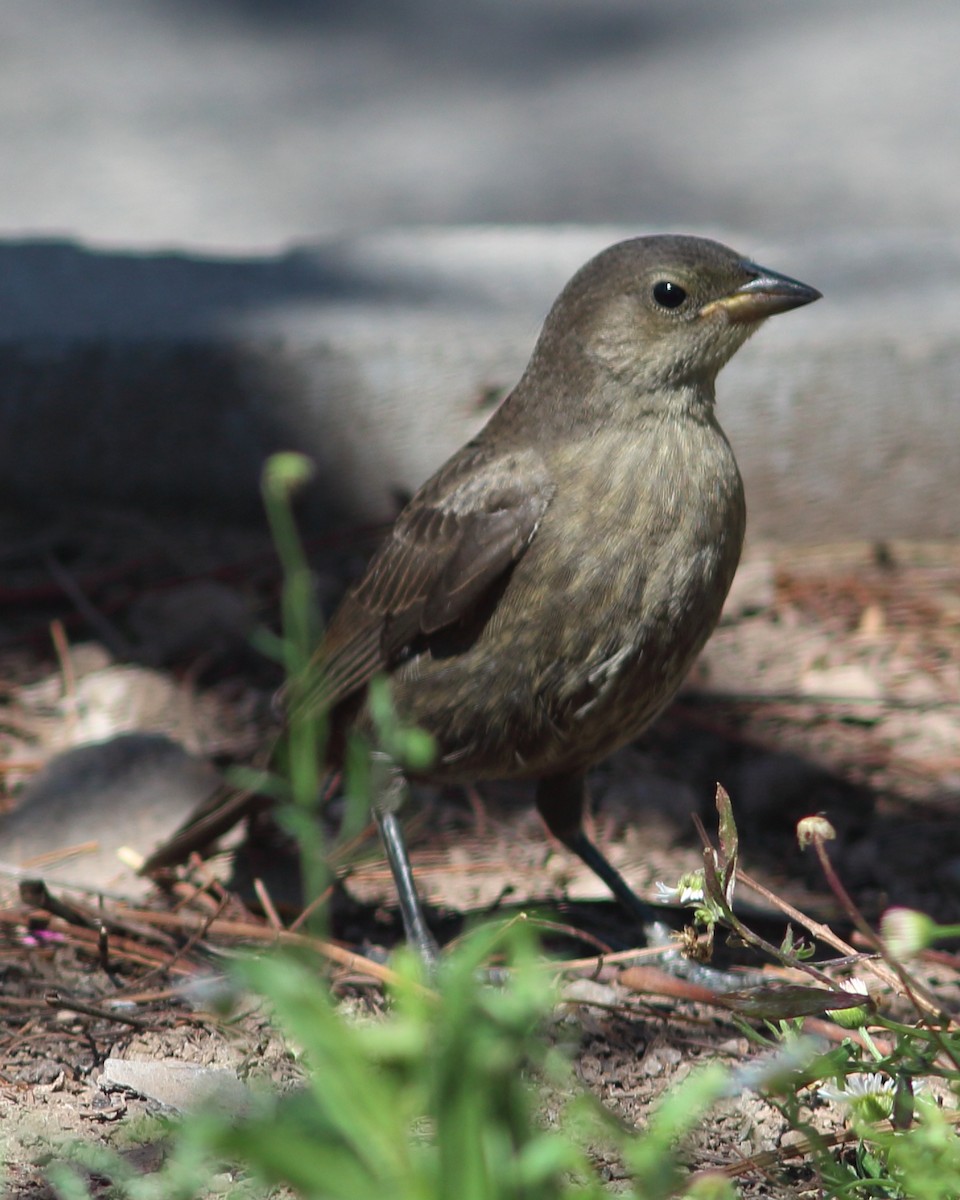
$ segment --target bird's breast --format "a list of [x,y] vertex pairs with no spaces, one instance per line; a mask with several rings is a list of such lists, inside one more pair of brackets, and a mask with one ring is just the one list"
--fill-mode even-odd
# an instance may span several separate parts
[[[539,562],[530,561],[531,579],[550,580],[553,669],[546,667],[554,702],[571,722],[602,723],[608,709],[634,706],[637,726],[641,728],[670,697],[716,623],[739,559],[745,524],[742,484],[730,447],[716,426],[694,427],[635,449],[609,446],[604,470],[597,466],[575,504],[560,502],[540,547]],[[569,499],[576,489],[560,489],[557,496]]]
[[565,444],[549,463],[557,490],[534,539],[516,567],[484,631],[468,651],[444,662],[423,660],[416,666],[416,688],[409,689],[415,718],[435,735],[452,770],[469,774],[472,761],[487,775],[536,775],[570,765],[592,763],[637,734],[671,698],[716,623],[739,558],[744,528],[743,486],[731,451],[717,425],[669,426],[655,437],[599,436],[580,444]]

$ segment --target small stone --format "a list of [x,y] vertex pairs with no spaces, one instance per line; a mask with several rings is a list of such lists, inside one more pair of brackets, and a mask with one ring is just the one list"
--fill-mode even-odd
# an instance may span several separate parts
[[178,1111],[211,1107],[226,1113],[235,1114],[247,1111],[251,1104],[251,1093],[232,1071],[166,1059],[152,1060],[107,1058],[97,1084],[105,1091],[118,1088],[132,1091],[148,1099]]
[[180,822],[219,786],[220,774],[206,761],[192,756],[177,743],[162,734],[132,733],[74,748],[53,758],[24,788],[15,811],[0,822],[5,859],[49,881],[93,887],[121,888],[125,895],[140,894],[150,886],[120,861],[118,851],[127,846],[144,856],[174,832]]
[[862,667],[856,664],[843,664],[838,666],[809,669],[802,674],[799,683],[801,692],[806,695],[815,695],[841,699],[859,700],[864,699],[882,699],[882,690],[876,679]]

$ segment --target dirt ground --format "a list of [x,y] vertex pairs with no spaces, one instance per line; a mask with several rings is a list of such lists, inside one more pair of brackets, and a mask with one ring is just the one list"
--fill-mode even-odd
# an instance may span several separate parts
[[[90,864],[117,819],[105,786],[76,792],[87,837],[62,821],[41,829],[43,851],[13,862],[10,832],[45,764],[71,747],[133,731],[171,736],[206,765],[251,761],[269,735],[276,669],[248,646],[251,628],[275,622],[279,576],[263,534],[147,521],[129,514],[84,513],[72,521],[0,517],[0,802],[10,814],[0,826],[0,1119],[6,1160],[6,1196],[53,1197],[43,1171],[65,1137],[112,1145],[149,1172],[163,1157],[163,1144],[138,1136],[142,1117],[161,1106],[177,1062],[222,1073],[187,1079],[255,1079],[287,1086],[297,1075],[290,1055],[262,1012],[226,1027],[189,988],[238,944],[268,944],[300,911],[288,842],[262,819],[222,853],[181,873],[165,892],[103,882]],[[716,783],[733,797],[745,868],[779,895],[848,933],[811,855],[798,850],[793,830],[799,817],[824,811],[838,830],[831,857],[843,881],[871,921],[892,903],[916,906],[944,921],[960,921],[960,544],[750,548],[719,629],[679,698],[644,738],[595,770],[592,833],[642,895],[701,864],[695,814],[714,832]],[[523,788],[500,786],[477,792],[423,790],[406,817],[415,870],[440,940],[449,940],[471,914],[535,909],[554,924],[547,946],[560,962],[595,958],[565,971],[568,1000],[552,1033],[573,1049],[578,1079],[627,1122],[642,1127],[652,1103],[704,1056],[740,1064],[753,1052],[723,1009],[643,990],[618,954],[636,946],[636,935],[594,879],[546,836]],[[684,1152],[693,1167],[728,1166],[770,1150],[774,1156],[739,1179],[745,1197],[817,1195],[775,1109],[746,1091],[705,1120]],[[388,871],[369,833],[340,856],[331,921],[338,944],[376,959],[400,937]],[[376,541],[371,533],[313,545],[320,601],[329,605]],[[381,1002],[377,981],[342,964],[317,959],[336,992],[376,1010]],[[115,1060],[160,1065],[167,1075],[138,1092],[101,1086],[116,1074]],[[133,847],[142,855],[177,825],[171,800]],[[829,1133],[843,1127],[837,1108],[811,1097],[810,1120]],[[121,792],[120,809],[147,808],[143,787]],[[69,859],[92,882],[64,882],[56,872]],[[930,980],[951,1004],[952,975]],[[123,687],[109,704],[90,689]],[[615,1190],[619,1168],[604,1164]]]

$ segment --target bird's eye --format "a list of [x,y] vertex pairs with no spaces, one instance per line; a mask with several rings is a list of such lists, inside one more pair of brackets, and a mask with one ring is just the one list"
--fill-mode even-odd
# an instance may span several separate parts
[[685,301],[687,294],[684,288],[677,284],[663,279],[654,284],[652,294],[656,303],[662,307],[669,309],[676,309]]

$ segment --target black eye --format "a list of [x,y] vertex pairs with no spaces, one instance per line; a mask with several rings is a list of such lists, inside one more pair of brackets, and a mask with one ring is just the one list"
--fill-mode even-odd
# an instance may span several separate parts
[[653,285],[652,294],[656,303],[667,309],[677,309],[685,300],[688,294],[680,285],[662,279]]

